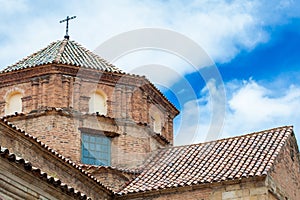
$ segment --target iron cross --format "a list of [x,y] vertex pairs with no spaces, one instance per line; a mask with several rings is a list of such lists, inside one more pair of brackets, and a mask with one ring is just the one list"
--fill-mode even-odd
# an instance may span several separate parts
[[76,16],[71,17],[67,16],[67,18],[63,20],[60,21],[60,23],[67,22],[66,25],[66,36],[65,34],[64,38],[69,39],[68,30],[69,19],[70,20],[76,18]]

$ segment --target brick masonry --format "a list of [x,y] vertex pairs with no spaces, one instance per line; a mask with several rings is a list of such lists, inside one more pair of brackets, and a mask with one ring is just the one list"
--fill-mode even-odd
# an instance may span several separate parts
[[27,132],[32,134],[52,148],[66,157],[76,162],[81,162],[81,128],[88,128],[95,131],[99,134],[102,134],[106,132],[112,132],[117,134],[117,136],[108,136],[111,140],[111,165],[119,167],[133,168],[141,166],[152,152],[164,146],[161,142],[151,137],[151,131],[149,127],[138,125],[130,125],[122,123],[116,124],[114,120],[103,116],[89,115],[76,115],[66,112],[59,112],[55,110],[49,110],[39,113],[33,113],[29,115],[23,115],[10,118],[10,121]]
[[[157,90],[149,81],[142,77],[113,73],[100,73],[94,70],[77,70],[69,66],[59,66],[51,65],[49,66],[35,67],[34,70],[26,70],[4,74],[0,74],[0,79],[3,80],[0,85],[0,115],[4,115],[5,111],[6,96],[11,92],[18,91],[22,94],[22,110],[25,116],[12,117],[9,119],[21,128],[34,135],[54,149],[75,161],[80,163],[81,145],[80,141],[81,135],[79,128],[85,128],[118,133],[118,137],[112,137],[111,161],[113,165],[123,167],[136,167],[142,164],[150,152],[159,148],[165,147],[173,143],[173,118],[179,113]],[[102,91],[107,97],[107,116],[102,116],[88,115],[89,109],[88,107],[90,96],[94,91]],[[154,137],[153,122],[150,115],[153,108],[160,111],[162,131],[161,135],[166,141]],[[59,114],[54,112],[49,112],[49,108],[64,108],[64,112]]]
[[273,194],[275,196],[280,199],[293,199],[295,200],[300,199],[300,157],[295,136],[292,136],[285,145],[280,154],[269,178],[268,183],[270,190]]
[[[146,123],[150,123],[148,109],[152,106],[156,106],[159,110],[163,111],[162,115],[167,123],[169,117],[172,119],[179,113],[173,105],[146,79],[142,77],[128,75],[124,74],[107,73],[98,73],[100,71],[90,70],[82,75],[78,70],[71,67],[64,66],[43,66],[37,67],[33,70],[29,70],[0,74],[0,79],[1,83],[0,87],[1,103],[1,115],[4,114],[6,96],[13,91],[20,91],[23,97],[23,112],[27,113],[31,111],[42,107],[73,108],[81,112],[88,112],[88,106],[89,97],[94,91],[99,90],[107,94],[108,116],[115,118],[127,118],[136,122]],[[163,126],[167,129],[167,124]]]

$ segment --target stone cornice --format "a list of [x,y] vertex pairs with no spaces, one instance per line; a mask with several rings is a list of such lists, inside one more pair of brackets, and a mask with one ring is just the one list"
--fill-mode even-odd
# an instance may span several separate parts
[[93,129],[84,127],[79,127],[78,129],[82,132],[87,133],[99,135],[105,135],[105,136],[113,138],[113,137],[117,137],[121,134],[114,132],[102,130]]

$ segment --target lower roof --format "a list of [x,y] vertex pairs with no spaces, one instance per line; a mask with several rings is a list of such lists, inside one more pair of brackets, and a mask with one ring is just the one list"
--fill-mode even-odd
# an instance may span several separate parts
[[293,126],[285,126],[241,136],[214,141],[204,143],[161,149],[141,174],[126,187],[117,194],[121,195],[149,191],[195,185],[207,183],[220,182],[230,180],[239,180],[243,178],[258,177],[262,177],[268,174],[276,159],[279,153],[289,137],[293,134]]
[[91,198],[79,191],[78,191],[72,187],[64,183],[59,179],[53,177],[44,172],[40,169],[32,166],[31,162],[26,161],[22,158],[21,157],[17,157],[14,153],[9,152],[8,148],[0,147],[0,156],[10,162],[19,167],[23,167],[27,172],[42,180],[46,183],[55,187],[56,187],[60,188],[62,192],[73,197],[75,199],[85,200],[86,199],[91,200]]

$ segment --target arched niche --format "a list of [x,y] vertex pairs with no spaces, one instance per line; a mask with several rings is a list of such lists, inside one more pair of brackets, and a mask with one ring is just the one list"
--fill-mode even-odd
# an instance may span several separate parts
[[16,112],[21,113],[22,111],[22,93],[18,91],[11,91],[6,97],[5,114],[6,115],[12,114]]
[[107,97],[104,92],[100,91],[95,91],[90,95],[89,106],[89,112],[91,113],[95,113],[97,112],[102,115],[106,115],[107,113]]

